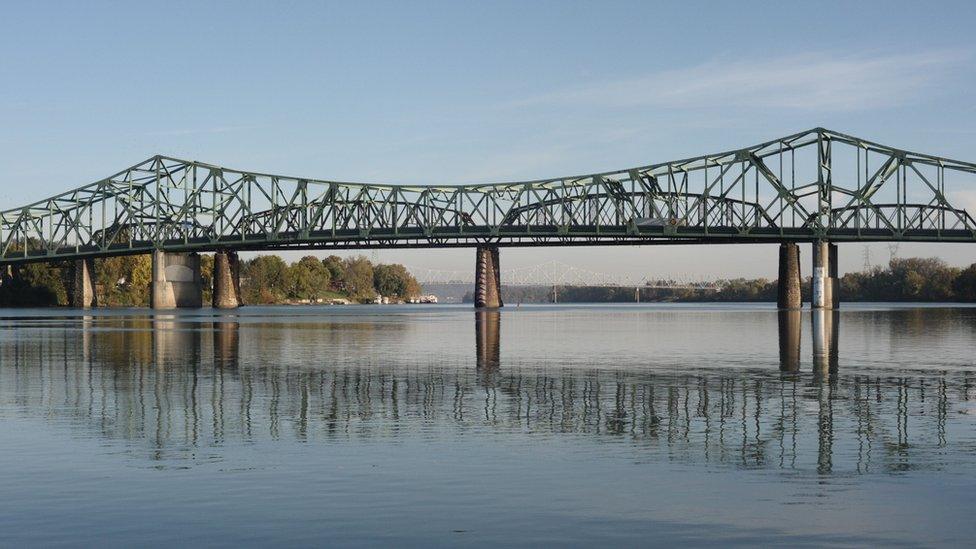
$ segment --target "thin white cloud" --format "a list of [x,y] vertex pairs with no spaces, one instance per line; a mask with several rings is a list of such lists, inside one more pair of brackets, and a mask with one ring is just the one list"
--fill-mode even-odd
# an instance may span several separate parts
[[566,105],[587,105],[605,107],[638,107],[645,106],[674,108],[737,107],[792,109],[819,111],[846,111],[899,106],[914,100],[946,79],[953,69],[969,60],[968,52],[941,50],[909,54],[839,55],[825,53],[790,56],[759,60],[718,60],[691,67],[614,80],[551,92],[516,102],[511,106]]

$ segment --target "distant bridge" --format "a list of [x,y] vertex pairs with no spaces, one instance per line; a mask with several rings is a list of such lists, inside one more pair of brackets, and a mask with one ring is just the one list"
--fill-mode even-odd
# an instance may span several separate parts
[[[323,249],[479,247],[476,280],[480,287],[499,283],[498,247],[505,246],[540,246],[689,243],[787,243],[780,268],[799,287],[798,256],[793,242],[814,242],[814,302],[830,294],[816,291],[836,270],[836,243],[858,241],[976,242],[976,221],[955,201],[956,193],[976,190],[976,164],[902,150],[818,127],[746,148],[622,170],[531,181],[477,185],[383,185],[339,182],[238,170],[159,155],[98,181],[25,206],[0,211],[0,266],[36,261],[80,260],[136,253],[155,253],[154,281],[169,285],[199,282],[193,257],[164,259],[163,254],[214,251],[229,259],[217,263],[220,285],[233,280],[237,250],[310,248]],[[166,306],[180,306],[181,298],[168,289],[158,294]],[[87,285],[87,265],[81,262],[82,274],[75,284]],[[490,296],[484,303],[501,305]]]
[[[551,261],[526,267],[500,270],[500,278],[505,286],[609,287],[659,289],[721,290],[723,281],[685,274],[660,277],[637,276],[600,272],[584,269],[553,260]],[[472,271],[454,270],[427,270],[419,272],[418,280],[423,286],[436,285],[474,285],[476,281]]]

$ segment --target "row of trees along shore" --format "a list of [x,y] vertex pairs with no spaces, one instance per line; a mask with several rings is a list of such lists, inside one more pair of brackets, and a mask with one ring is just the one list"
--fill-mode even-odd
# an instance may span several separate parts
[[[894,258],[886,267],[876,266],[868,271],[846,273],[840,280],[841,301],[905,301],[928,302],[976,302],[976,263],[964,269],[949,266],[939,258]],[[758,302],[775,301],[777,296],[777,281],[762,278],[756,279],[739,278],[724,281],[720,290],[704,290],[639,288],[640,301],[700,302]],[[556,288],[558,302],[633,302],[637,299],[635,287],[581,287],[567,286]],[[549,287],[505,287],[503,280],[502,298],[507,303],[547,303],[553,300],[553,289]],[[805,300],[809,300],[811,292],[810,278],[806,277],[802,283],[802,292]],[[470,292],[464,298],[468,303],[473,299]]]
[[[240,263],[241,290],[243,301],[248,304],[273,304],[343,300],[351,302],[368,303],[381,296],[400,301],[416,298],[421,292],[421,286],[402,264],[374,264],[364,256],[341,258],[333,255],[324,259],[308,256],[289,264],[277,255],[261,255]],[[72,273],[70,262],[55,263],[30,263],[19,267],[17,276],[0,284],[0,306],[63,306],[68,304]],[[99,304],[105,306],[148,306],[152,263],[149,254],[96,259],[93,273]],[[201,273],[205,303],[209,302],[212,290],[213,255],[201,255]]]
[[[266,304],[344,300],[366,303],[381,295],[395,301],[416,298],[421,292],[420,284],[401,264],[374,264],[363,256],[344,258],[332,255],[324,259],[308,256],[289,264],[277,255],[261,255],[241,263],[241,291],[245,304]],[[841,299],[845,301],[869,301],[976,302],[976,263],[964,269],[953,267],[936,258],[895,258],[885,267],[877,266],[868,271],[847,273],[841,279]],[[146,254],[96,260],[94,276],[100,305],[109,306],[148,306],[152,259]],[[18,276],[0,285],[0,306],[55,306],[67,304],[71,272],[70,263],[31,263],[19,267]],[[739,278],[726,281],[719,291],[640,288],[641,301],[666,301],[697,302],[776,301],[776,280]],[[636,297],[634,288],[562,287],[557,292],[559,302],[633,302]],[[506,287],[503,280],[503,299],[510,303],[551,302],[553,289],[544,287]],[[205,303],[210,299],[213,259],[211,255],[202,255],[201,264]],[[810,279],[803,281],[804,299],[810,299]],[[470,291],[465,300],[471,301]]]

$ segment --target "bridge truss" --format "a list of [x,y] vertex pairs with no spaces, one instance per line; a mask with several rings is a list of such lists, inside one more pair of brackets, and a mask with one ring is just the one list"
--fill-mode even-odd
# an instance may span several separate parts
[[0,212],[0,264],[98,257],[153,251],[212,251],[222,249],[448,247],[487,244],[520,246],[716,242],[849,241],[939,241],[976,242],[976,223],[969,213],[949,199],[955,193],[976,191],[976,164],[901,150],[819,128],[742,149],[619,171],[532,181],[481,185],[375,185],[300,178],[236,170],[158,155],[102,180],[29,205]]

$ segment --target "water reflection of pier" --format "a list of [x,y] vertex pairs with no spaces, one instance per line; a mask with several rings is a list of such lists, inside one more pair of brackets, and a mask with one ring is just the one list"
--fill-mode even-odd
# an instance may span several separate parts
[[[427,363],[403,363],[394,359],[341,361],[325,357],[316,365],[291,358],[288,350],[296,338],[335,337],[336,345],[375,340],[378,332],[396,341],[396,328],[365,323],[304,330],[242,324],[222,318],[202,321],[171,317],[110,319],[103,317],[88,318],[77,328],[33,331],[37,336],[0,342],[0,400],[7,409],[29,410],[31,416],[67,417],[108,438],[148,442],[158,458],[232,440],[244,442],[268,439],[314,440],[411,437],[435,429],[447,434],[475,429],[514,429],[546,436],[563,434],[624,438],[651,457],[746,467],[807,468],[825,473],[837,470],[899,470],[910,467],[937,467],[952,451],[951,410],[956,402],[970,399],[971,373],[923,373],[893,379],[877,376],[838,377],[838,312],[811,317],[813,375],[802,374],[802,317],[799,311],[779,314],[780,371],[775,368],[662,370],[633,367],[617,369],[534,367],[502,361],[502,313],[490,312],[475,314],[475,363],[450,363],[433,356]],[[244,346],[280,358],[272,364],[253,357]]]
[[[812,331],[811,338],[813,373],[826,378],[837,374],[839,361],[839,336],[840,314],[837,310],[818,309],[810,311]],[[780,370],[784,372],[800,372],[802,356],[802,318],[804,313],[799,310],[778,310],[778,334],[780,365]]]

